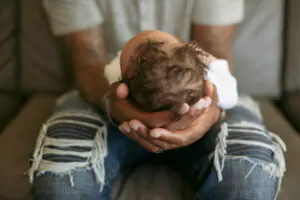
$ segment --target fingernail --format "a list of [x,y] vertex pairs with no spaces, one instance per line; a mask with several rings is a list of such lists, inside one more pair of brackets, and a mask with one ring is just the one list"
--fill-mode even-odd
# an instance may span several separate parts
[[119,126],[119,130],[123,133],[125,133],[123,134],[127,133],[122,126]]
[[140,129],[138,128],[142,128],[138,125],[134,124],[130,127],[135,131],[138,131]]
[[205,103],[204,107],[207,108],[211,105],[212,101],[211,98],[207,98],[205,101]]
[[189,105],[186,103],[184,103],[181,107],[179,111],[179,114],[184,114],[188,112],[189,110]]
[[125,125],[121,126],[122,131],[123,130],[127,133],[131,132],[131,130],[128,125]]
[[161,133],[159,132],[150,132],[151,137],[155,138],[159,138],[161,135]]
[[200,110],[205,106],[206,102],[204,99],[202,99],[196,103],[195,106],[196,108]]

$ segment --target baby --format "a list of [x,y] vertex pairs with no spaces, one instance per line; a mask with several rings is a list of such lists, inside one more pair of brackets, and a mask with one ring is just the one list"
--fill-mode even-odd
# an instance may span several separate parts
[[234,106],[237,102],[238,97],[236,80],[230,73],[226,60],[218,60],[211,55],[203,51],[196,42],[185,43],[174,37],[166,33],[158,31],[148,31],[139,34],[129,41],[119,56],[106,67],[106,73],[107,77],[116,68],[121,68],[121,81],[127,84],[130,92],[129,99],[140,109],[144,111],[149,112],[168,110],[172,112],[174,116],[174,120],[178,120],[180,116],[179,110],[185,102],[190,105],[194,104],[204,97],[204,80],[208,79],[211,82],[216,85],[219,101],[218,105],[223,109],[228,109]]

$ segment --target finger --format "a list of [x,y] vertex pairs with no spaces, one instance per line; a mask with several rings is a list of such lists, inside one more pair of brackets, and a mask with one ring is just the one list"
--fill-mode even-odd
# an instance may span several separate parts
[[180,120],[171,123],[163,127],[170,131],[175,131],[185,129],[191,124],[200,116],[205,112],[206,99],[201,99],[195,104],[190,107],[189,111],[180,118]]
[[127,121],[123,122],[120,126],[119,124],[119,130],[124,134],[129,137],[131,136],[129,135],[128,135],[131,131],[131,130]]
[[176,145],[182,146],[185,142],[184,137],[178,134],[174,134],[165,129],[161,128],[157,128],[150,130],[150,133],[149,133],[151,137],[158,139],[162,141],[163,141]]
[[201,103],[202,105],[201,109],[199,109],[199,106],[195,105],[191,107],[190,112],[191,114],[189,115],[194,116],[194,120],[192,121],[194,121],[204,113],[207,112],[212,105],[212,101],[211,97],[207,96],[203,98],[203,102]]
[[215,91],[214,84],[212,84],[209,80],[205,80],[204,83],[204,90],[205,96],[208,96],[212,98],[215,94],[214,95]]
[[209,129],[212,125],[213,124],[217,121],[219,113],[219,109],[216,107],[211,107],[208,111],[208,112],[203,113],[197,120],[196,119],[192,125],[187,128],[187,129],[174,132],[172,133],[175,135],[183,135],[186,137],[185,140],[186,142],[191,140],[193,141],[201,138]]
[[181,119],[182,123],[192,123],[194,121],[205,112],[205,110],[210,103],[209,99],[211,99],[208,97],[207,97],[200,99],[198,102],[191,106],[189,112],[185,114],[185,116]]
[[138,135],[145,140],[154,146],[159,148],[159,149],[163,151],[172,149],[177,148],[177,145],[173,144],[171,144],[168,142],[152,138],[150,135],[141,136],[140,131],[141,130],[138,130],[134,133]]
[[209,81],[207,80],[205,80],[204,85],[205,85],[204,90],[205,88],[205,95],[211,98],[212,102],[211,101],[211,106],[216,106],[218,103],[218,95],[216,86]]
[[204,113],[192,124],[187,128],[183,130],[172,132],[162,128],[157,128],[150,131],[150,135],[160,140],[164,141],[181,146],[186,146],[201,138],[217,120],[219,114],[219,110],[216,106],[212,107],[212,105],[208,110],[208,111]]
[[129,90],[126,84],[118,82],[116,82],[112,84],[109,89],[109,97],[111,101],[116,101],[125,99],[128,95],[129,94]]
[[122,99],[125,99],[129,94],[129,89],[127,85],[123,83],[122,83],[118,85],[116,91],[117,98],[118,97]]
[[190,109],[190,108],[189,104],[185,103],[184,102],[180,109],[178,113],[182,115],[187,113]]
[[219,112],[214,112],[213,108],[214,109],[218,109],[216,107],[212,108],[210,113],[205,113],[200,117],[191,125],[187,128],[183,130],[172,132],[162,128],[156,128],[150,131],[150,135],[153,137],[157,138],[160,140],[168,142],[172,144],[181,145],[179,146],[184,146],[188,145],[194,141],[200,139],[207,131],[210,127],[217,119],[217,113]]
[[187,113],[190,109],[190,108],[189,104],[185,103],[179,103],[181,104],[177,104],[173,105],[171,109],[170,110],[171,112],[176,114],[180,116],[181,115],[183,115]]
[[196,104],[192,105],[187,113],[181,117],[181,119],[175,122],[174,122],[162,127],[167,129],[170,131],[176,131],[185,129],[190,125],[195,122],[195,120],[201,116],[204,112],[207,112],[207,109],[211,106],[212,102],[212,99],[208,96],[206,96],[198,101]]
[[193,117],[197,117],[199,116],[199,112],[202,112],[205,108],[206,104],[206,100],[205,98],[201,98],[198,102],[191,106],[190,111],[188,113],[189,116]]
[[211,98],[211,103],[210,107],[216,107],[218,104],[219,100],[216,86],[215,85],[211,85],[213,86],[213,94]]
[[158,140],[152,137],[148,134],[149,131],[146,126],[145,126],[140,122],[137,120],[132,120],[129,122],[129,126],[132,131],[133,129],[133,132],[146,140],[153,145],[161,149],[162,150],[166,150],[175,148],[175,146],[169,143],[164,141]]
[[129,123],[127,122],[125,122],[121,124],[119,130],[120,128],[120,131],[126,135],[126,136],[135,141],[140,145],[147,150],[151,152],[157,152],[161,150],[162,149],[152,144],[143,138],[141,137],[134,131],[129,127]]
[[173,114],[169,111],[161,111],[159,112],[154,112],[146,113],[146,115],[142,121],[148,126],[152,128],[161,127],[163,126],[171,123],[173,118]]
[[[188,127],[190,128],[184,130],[184,132],[179,131],[177,132],[169,132],[168,130],[160,128],[158,128],[151,130],[151,135],[154,136],[154,135],[158,136],[158,138],[159,140],[171,143],[177,146],[183,147],[186,146],[199,139],[203,136],[205,132],[200,131],[202,130],[197,130],[196,127],[192,126]],[[198,133],[196,134],[194,133],[198,131]]]
[[154,145],[142,137],[141,137],[138,135],[133,131],[129,133],[133,139],[134,140],[144,148],[149,151],[154,153],[162,150],[161,149],[161,148]]

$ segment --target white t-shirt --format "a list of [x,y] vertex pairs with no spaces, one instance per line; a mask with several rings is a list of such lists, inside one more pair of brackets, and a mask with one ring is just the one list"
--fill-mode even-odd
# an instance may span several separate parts
[[244,0],[43,0],[43,4],[49,19],[53,34],[58,36],[78,31],[101,24],[103,27],[107,50],[111,59],[114,57],[119,50],[123,48],[127,41],[140,32],[146,30],[160,30],[175,35],[185,41],[189,41],[191,33],[191,25],[194,24],[208,25],[212,26],[217,25],[230,25],[239,23],[243,19],[244,11]]
[[[185,41],[189,41],[191,33],[191,25],[196,24],[212,26],[236,24],[243,20],[244,12],[244,0],[42,0],[45,9],[49,19],[53,34],[59,36],[79,31],[102,24],[103,28],[107,51],[112,60],[116,54],[126,43],[130,39],[141,31],[157,29],[175,35]],[[228,66],[223,66],[228,62],[224,61],[220,61],[212,64],[210,72],[214,72],[208,77],[217,87],[219,98],[219,106],[224,109],[229,108],[233,105],[237,96],[235,79],[229,73]],[[120,67],[115,67],[106,72],[108,74],[113,77],[118,78],[120,71]],[[119,62],[115,60],[112,62]]]

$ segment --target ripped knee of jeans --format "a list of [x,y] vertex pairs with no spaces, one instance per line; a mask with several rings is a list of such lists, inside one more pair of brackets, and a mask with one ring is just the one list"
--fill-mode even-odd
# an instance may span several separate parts
[[[72,113],[61,113],[50,119],[43,126],[40,131],[32,157],[31,161],[31,166],[27,173],[29,177],[30,183],[33,183],[35,177],[47,173],[53,173],[61,175],[68,175],[70,178],[70,184],[74,187],[74,183],[72,173],[73,171],[81,168],[90,169],[94,172],[96,180],[100,185],[100,190],[102,191],[105,181],[105,169],[104,160],[108,153],[107,146],[107,129],[104,122],[101,119],[88,115]],[[80,133],[72,134],[80,129]]]
[[[255,167],[260,167],[270,175],[270,177],[276,177],[278,181],[278,189],[276,195],[277,196],[280,190],[281,185],[281,181],[286,169],[285,161],[283,152],[287,150],[284,142],[275,134],[271,132],[266,131],[264,127],[259,126],[256,124],[252,124],[248,122],[237,122],[239,123],[231,124],[223,123],[216,139],[216,146],[214,152],[211,156],[215,160],[213,160],[215,169],[217,173],[218,180],[219,182],[223,180],[222,172],[224,168],[225,163],[225,159],[227,160],[234,159],[248,161],[252,166],[245,178],[249,176]],[[264,156],[255,155],[251,155],[251,149],[257,151],[257,154],[261,153]],[[271,152],[268,154],[264,153],[266,152]]]

